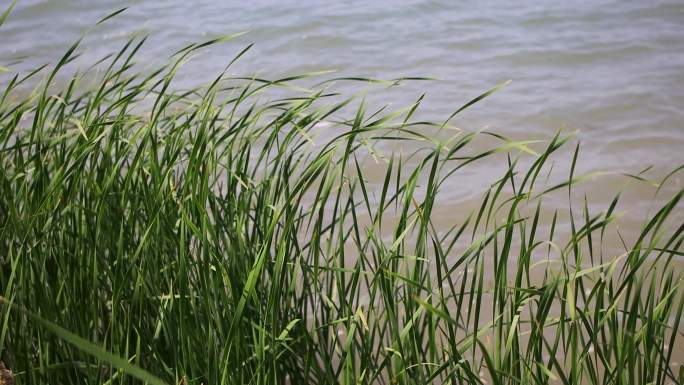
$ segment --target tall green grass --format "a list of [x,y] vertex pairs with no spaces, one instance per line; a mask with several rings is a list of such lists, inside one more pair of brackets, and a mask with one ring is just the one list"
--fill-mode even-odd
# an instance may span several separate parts
[[[179,91],[172,82],[181,64],[199,49],[229,38],[187,46],[171,57],[169,65],[150,71],[138,71],[132,61],[145,39],[132,39],[121,51],[98,64],[99,73],[62,74],[79,49],[75,43],[57,64],[9,78],[0,97],[0,280],[2,310],[0,355],[20,384],[428,384],[683,384],[684,372],[676,358],[684,300],[681,261],[684,225],[679,214],[682,189],[667,197],[635,234],[622,234],[614,227],[620,195],[598,211],[573,198],[572,189],[592,176],[576,173],[579,149],[572,137],[560,133],[544,143],[511,140],[493,133],[452,131],[448,123],[414,119],[422,99],[400,111],[372,110],[358,95],[345,99],[308,74],[272,80],[218,74],[215,81],[193,90]],[[484,192],[470,214],[435,223],[433,219],[448,207],[440,197],[443,190],[472,188],[459,183],[459,175],[477,162],[501,162],[505,171]],[[567,194],[566,208],[547,207],[547,196]],[[45,77],[33,92],[24,91],[39,76]],[[618,234],[621,250],[607,240]],[[371,79],[337,79],[362,83]],[[666,185],[676,170],[657,185]]]

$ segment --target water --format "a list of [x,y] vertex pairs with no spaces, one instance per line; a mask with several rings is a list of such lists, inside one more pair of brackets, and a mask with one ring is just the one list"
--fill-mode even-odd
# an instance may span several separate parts
[[[337,69],[339,74],[385,78],[404,76],[430,76],[440,78],[440,82],[421,82],[394,92],[390,99],[399,105],[408,103],[427,91],[424,111],[431,116],[443,118],[472,97],[507,79],[514,80],[508,87],[455,119],[454,124],[470,129],[488,128],[515,138],[548,138],[561,128],[578,131],[583,144],[581,163],[583,171],[598,170],[633,173],[653,164],[652,176],[663,175],[684,162],[684,8],[684,2],[661,0],[645,2],[600,1],[532,2],[524,4],[504,2],[390,1],[363,2],[273,1],[234,2],[204,1],[55,1],[21,0],[7,23],[0,30],[0,65],[23,71],[46,62],[55,62],[71,42],[103,16],[125,5],[132,6],[122,15],[91,32],[83,45],[87,48],[77,63],[84,66],[119,47],[134,33],[151,33],[150,41],[137,60],[144,65],[159,64],[173,52],[188,43],[242,30],[251,31],[235,42],[212,49],[193,60],[180,80],[188,84],[198,83],[217,73],[240,48],[254,41],[256,47],[240,61],[233,71],[244,74],[259,73],[269,77],[321,69]],[[612,180],[592,184],[589,189],[602,202],[606,187],[618,187],[623,183]],[[469,180],[485,179],[490,164],[476,167]],[[636,206],[653,196],[650,190],[628,199]],[[671,192],[681,188],[681,181],[674,177]],[[466,199],[454,193],[452,203]],[[638,208],[633,218],[642,218],[644,213]],[[2,0],[3,9],[10,2]]]

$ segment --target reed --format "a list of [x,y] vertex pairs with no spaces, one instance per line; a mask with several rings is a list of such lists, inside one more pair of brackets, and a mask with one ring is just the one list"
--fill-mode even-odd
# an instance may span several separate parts
[[[596,175],[576,175],[579,147],[572,136],[559,133],[544,143],[511,140],[495,133],[454,131],[448,122],[489,92],[472,100],[445,121],[415,120],[422,99],[402,110],[371,109],[361,96],[336,95],[318,73],[271,80],[218,74],[213,82],[191,90],[177,90],[172,79],[187,57],[233,35],[181,48],[164,66],[152,71],[138,70],[133,60],[146,38],[133,38],[117,53],[94,65],[100,72],[63,73],[78,51],[78,42],[55,64],[9,78],[0,97],[0,270],[1,307],[0,355],[19,384],[307,384],[683,384],[684,372],[674,356],[681,339],[680,321],[684,304],[681,261],[684,225],[679,214],[682,189],[668,196],[635,234],[621,234],[616,227],[620,194],[598,211],[573,198],[573,189]],[[433,221],[444,203],[439,195],[475,162],[502,162],[506,171],[481,194],[481,201],[469,215],[453,215],[448,228]],[[567,194],[567,204],[560,208],[545,203],[550,195]],[[358,78],[335,80],[393,85],[407,78],[386,82]],[[681,169],[677,169],[657,183],[665,187]],[[623,239],[619,251],[606,240],[612,236]],[[568,173],[552,166],[554,161],[568,165]]]

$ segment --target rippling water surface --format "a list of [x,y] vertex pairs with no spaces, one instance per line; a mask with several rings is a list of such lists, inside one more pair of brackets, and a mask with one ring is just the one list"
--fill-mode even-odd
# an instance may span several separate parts
[[[478,130],[486,125],[496,132],[518,138],[547,138],[561,128],[578,129],[583,143],[582,164],[585,170],[596,169],[634,173],[651,164],[663,174],[684,162],[684,1],[661,0],[638,2],[606,1],[529,2],[373,1],[252,1],[248,2],[196,1],[52,1],[22,0],[0,32],[0,64],[15,70],[25,70],[48,61],[54,62],[72,41],[103,16],[123,6],[131,5],[124,14],[90,33],[84,44],[86,51],[79,61],[84,65],[120,47],[134,33],[148,33],[152,35],[139,60],[144,64],[158,64],[185,44],[236,31],[249,30],[247,35],[195,58],[181,80],[187,84],[198,83],[217,73],[244,44],[257,43],[250,54],[241,59],[234,71],[245,74],[261,73],[268,77],[320,69],[337,69],[339,74],[387,78],[402,76],[432,76],[442,81],[414,84],[393,92],[392,101],[407,104],[426,91],[425,113],[442,119],[470,98],[509,78],[514,82],[455,121],[456,125]],[[651,196],[650,192],[632,197],[635,204]],[[595,194],[601,196],[605,182],[596,184]],[[487,171],[487,165],[480,165],[475,173]]]

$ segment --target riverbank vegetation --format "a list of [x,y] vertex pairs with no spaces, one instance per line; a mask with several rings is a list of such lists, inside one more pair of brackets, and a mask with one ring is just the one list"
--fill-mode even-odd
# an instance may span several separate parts
[[[187,57],[228,37],[184,47],[172,56],[169,65],[153,70],[138,71],[133,59],[145,40],[134,38],[120,51],[94,66],[101,71],[67,76],[63,70],[80,50],[75,43],[57,63],[32,72],[9,76],[0,96],[0,262],[1,315],[0,354],[18,384],[118,384],[131,383],[168,384],[667,384],[683,382],[680,321],[683,307],[681,189],[665,197],[660,190],[681,174],[676,170],[654,183],[660,203],[635,233],[623,234],[613,225],[619,218],[620,193],[605,206],[593,207],[572,195],[573,189],[597,176],[576,173],[580,148],[573,136],[560,133],[542,143],[509,139],[496,133],[453,130],[450,121],[489,93],[464,104],[449,119],[438,121],[415,120],[421,99],[401,110],[373,109],[360,95],[336,95],[316,73],[277,79],[217,75],[215,81],[192,90],[174,88],[174,76]],[[502,162],[502,171],[464,214],[445,214],[441,197],[446,189],[470,189],[458,177],[480,162]],[[385,82],[356,78],[335,81],[393,86],[410,78]],[[547,196],[567,195],[566,206],[547,205]],[[28,93],[28,84],[41,84]]]

